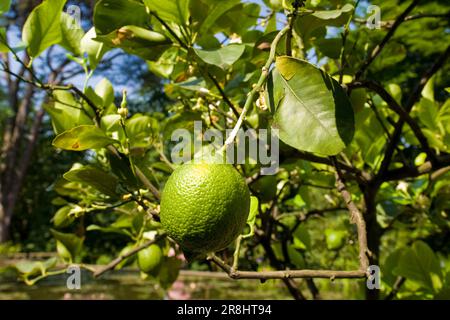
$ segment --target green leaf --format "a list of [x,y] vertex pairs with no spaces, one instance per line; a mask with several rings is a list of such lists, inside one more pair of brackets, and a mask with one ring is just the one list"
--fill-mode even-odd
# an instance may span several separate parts
[[285,143],[299,150],[318,153],[324,155],[335,155],[342,151],[352,140],[354,133],[354,116],[352,107],[347,95],[338,82],[323,71],[305,61],[289,57],[279,57],[276,61],[276,69],[272,72],[267,85],[268,103],[273,116],[272,128],[277,129],[279,138]]
[[151,145],[157,137],[159,124],[157,120],[145,115],[140,114],[136,114],[130,118],[126,120],[126,124],[127,132],[131,147],[147,147]]
[[57,241],[57,246],[58,252],[62,257],[65,260],[72,263],[80,252],[83,244],[84,238],[77,237],[75,234],[59,232],[51,228],[50,230],[53,236]]
[[314,42],[316,46],[317,49],[324,55],[333,59],[338,59],[340,56],[341,51],[342,47],[342,39],[338,38],[319,38]]
[[398,267],[393,271],[396,275],[405,277],[409,280],[416,282],[428,289],[436,292],[440,290],[442,286],[442,281],[443,277],[438,258],[427,244],[422,241],[415,241],[411,247],[404,250],[399,260]]
[[62,11],[65,4],[66,0],[44,0],[41,4],[34,8],[28,17],[23,27],[22,34],[22,39],[28,46],[27,51],[32,58],[36,57],[51,45],[59,43],[62,39],[61,27],[60,24]]
[[108,106],[112,104],[114,101],[114,89],[111,83],[107,78],[104,78],[96,85],[95,90],[96,95],[103,99],[103,106]]
[[305,268],[306,264],[303,256],[297,249],[292,246],[290,246],[287,248],[287,252],[291,263],[294,264],[297,269],[301,269]]
[[187,25],[189,20],[189,0],[173,0],[169,1],[153,0],[144,0],[145,6],[151,11],[156,12],[159,18],[166,22],[173,22],[179,25]]
[[256,216],[257,216],[259,212],[258,207],[259,209],[259,201],[257,197],[251,196],[251,200],[250,204],[249,215],[247,219],[247,225],[249,226],[250,230],[248,234],[243,237],[248,237],[253,236],[254,232],[254,225],[256,221]]
[[150,71],[160,77],[165,78],[169,78],[173,72],[175,68],[177,60],[180,54],[180,48],[172,47],[167,50],[161,55],[157,61],[147,61],[148,66]]
[[96,33],[95,28],[91,28],[84,36],[81,40],[81,51],[87,54],[89,60],[89,64],[91,69],[95,69],[105,53],[109,50],[103,43],[93,40],[97,37]]
[[422,91],[422,96],[427,99],[434,102],[435,101],[434,92],[434,77],[432,77],[426,84]]
[[9,11],[11,3],[11,0],[2,0],[2,2],[0,2],[0,15]]
[[110,47],[120,48],[127,52],[138,56],[146,60],[152,60],[156,59],[166,50],[171,47],[171,41],[163,35],[157,32],[149,30],[133,25],[128,25],[105,35],[98,35],[95,40],[99,41]]
[[[150,21],[150,15],[148,14],[144,5],[138,1],[132,0],[101,0],[96,3],[93,16],[94,24],[97,34],[102,35],[110,34],[112,32],[124,26],[131,25],[142,27],[148,26]],[[167,1],[162,1],[163,3]]]
[[74,97],[69,91],[63,90],[55,90],[53,93],[54,103],[45,105],[44,108],[51,118],[54,131],[57,135],[65,131],[80,125],[84,125],[93,124],[92,120],[87,114],[82,105],[77,102]]
[[180,268],[181,266],[181,260],[180,260],[175,257],[165,257],[160,272],[158,276],[160,284],[164,289],[168,289],[178,277]]
[[4,28],[0,28],[0,52],[9,52],[9,49],[7,45],[6,44],[6,29]]
[[53,225],[57,228],[64,228],[68,226],[75,220],[75,216],[70,216],[69,213],[71,212],[72,208],[71,206],[64,206],[59,209],[55,214],[52,219]]
[[18,262],[13,266],[18,272],[29,276],[34,275],[41,273],[42,269],[42,262],[36,261],[29,261],[23,260],[25,261],[20,261]]
[[96,225],[92,224],[94,225],[90,225],[85,229],[88,231],[99,231],[105,233],[114,233],[119,234],[130,237],[133,235],[128,231],[120,228],[110,227],[103,227]]
[[61,32],[62,38],[59,44],[67,50],[71,52],[76,56],[80,56],[82,54],[81,47],[81,41],[85,34],[81,27],[78,23],[76,19],[72,18],[68,13],[62,12],[61,17]]
[[115,177],[93,166],[84,166],[84,167],[66,172],[63,176],[66,180],[73,182],[78,182],[83,183],[92,187],[104,194],[117,199],[118,194],[116,193],[116,189],[118,185],[118,179]]
[[313,31],[321,27],[328,26],[343,26],[348,20],[350,16],[354,9],[353,5],[349,4],[345,4],[341,9],[333,10],[320,11],[316,11],[311,14],[301,16],[296,19],[296,22],[294,27],[296,32],[301,35],[305,39],[309,38]]
[[206,63],[210,64],[215,65],[224,70],[228,69],[232,65],[241,57],[245,50],[245,45],[236,44],[232,44],[215,50],[208,50],[194,49],[194,50],[198,57]]
[[309,232],[309,231],[306,226],[302,224],[297,228],[293,234],[293,247],[297,249],[308,250],[310,249],[311,245],[311,238]]
[[[210,3],[213,7],[208,11],[206,15],[202,15],[198,17],[200,23],[199,30],[200,34],[206,34],[209,30],[220,17],[228,11],[240,4],[240,0],[229,0],[227,1],[217,1]],[[197,2],[195,1],[192,3],[194,4]]]
[[82,125],[59,134],[53,141],[53,146],[66,150],[79,151],[90,149],[96,149],[104,147],[115,142],[115,140],[108,137],[102,130],[97,127],[93,125]]

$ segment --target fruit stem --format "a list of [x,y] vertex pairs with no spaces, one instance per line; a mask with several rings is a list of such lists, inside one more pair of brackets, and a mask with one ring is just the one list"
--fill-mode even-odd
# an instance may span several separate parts
[[269,57],[266,63],[262,68],[262,72],[260,77],[257,83],[253,87],[251,91],[248,95],[245,103],[238,120],[235,126],[226,141],[224,145],[221,149],[223,152],[227,147],[227,146],[233,143],[235,139],[249,109],[251,105],[255,99],[256,94],[261,92],[266,81],[269,75],[269,71],[271,66],[275,59],[277,45],[285,34],[290,30],[291,26],[288,25],[278,32],[271,45]]
[[241,240],[242,242],[243,236],[241,235],[239,235],[236,240],[236,247],[233,256],[233,263],[232,267],[234,271],[238,270],[239,256],[240,249],[241,245]]

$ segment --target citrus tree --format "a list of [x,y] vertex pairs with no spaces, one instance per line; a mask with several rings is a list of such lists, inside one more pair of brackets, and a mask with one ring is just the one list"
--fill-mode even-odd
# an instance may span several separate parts
[[[18,74],[12,65],[2,62],[4,73],[47,93],[44,108],[53,123],[55,152],[76,152],[84,154],[52,187],[60,196],[53,201],[61,207],[52,217],[52,230],[59,258],[41,262],[21,263],[13,266],[21,278],[30,285],[50,275],[63,273],[73,264],[91,271],[95,276],[137,262],[144,278],[149,277],[168,289],[176,279],[181,268],[207,266],[223,270],[233,279],[281,280],[295,299],[320,298],[322,290],[332,290],[329,282],[340,278],[349,296],[373,298],[431,298],[448,298],[450,285],[449,247],[450,107],[448,96],[448,6],[438,1],[290,1],[138,0],[97,0],[90,29],[85,31],[65,9],[66,0],[43,0],[28,16],[22,30],[22,46],[7,41],[3,31],[1,51],[14,58],[24,71]],[[212,163],[177,164],[173,160],[175,145],[171,138],[178,129],[188,129],[194,142],[210,127],[222,132],[232,129],[219,153],[241,141],[239,129],[269,129],[270,135],[279,138],[279,147],[270,150],[279,154],[278,169],[271,176],[264,173],[262,164],[249,156],[236,166]],[[144,112],[132,113],[126,91],[118,92],[106,78],[94,84],[90,81],[108,51],[120,50],[138,57],[164,84],[164,92],[170,102],[160,111],[150,104]],[[66,50],[66,56],[84,70],[84,83],[55,83],[36,76],[40,55],[54,46]],[[92,240],[114,236],[121,245],[118,253],[106,245],[92,248]],[[203,130],[195,136],[194,123],[201,123]],[[7,12],[9,1],[3,1],[0,13]]]

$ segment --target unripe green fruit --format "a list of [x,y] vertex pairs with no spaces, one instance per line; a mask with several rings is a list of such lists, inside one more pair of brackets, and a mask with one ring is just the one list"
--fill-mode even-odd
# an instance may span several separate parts
[[163,258],[163,253],[161,249],[158,245],[154,244],[138,252],[138,256],[137,259],[140,270],[144,272],[153,276],[157,276],[160,270]]
[[328,250],[337,250],[341,248],[344,244],[345,237],[346,235],[345,231],[339,231],[328,229],[325,230],[326,242]]
[[168,233],[182,248],[191,258],[224,249],[241,233],[246,224],[249,212],[250,202],[250,194],[244,178],[240,175],[234,167],[227,164],[189,163],[181,166],[174,171],[168,180],[163,191],[161,201],[161,222]]

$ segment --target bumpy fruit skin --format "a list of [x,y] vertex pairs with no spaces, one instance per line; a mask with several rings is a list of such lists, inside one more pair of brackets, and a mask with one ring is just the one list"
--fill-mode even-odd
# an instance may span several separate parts
[[154,244],[146,248],[139,251],[137,257],[138,265],[141,271],[151,275],[156,276],[159,272],[163,258],[163,253],[161,249],[158,245]]
[[181,247],[186,252],[193,256],[218,251],[227,247],[242,231],[246,224],[249,212],[250,200],[249,190],[243,177],[231,165],[225,164],[188,163],[181,166],[174,171],[168,180],[162,193],[161,206],[161,223],[168,233]]

